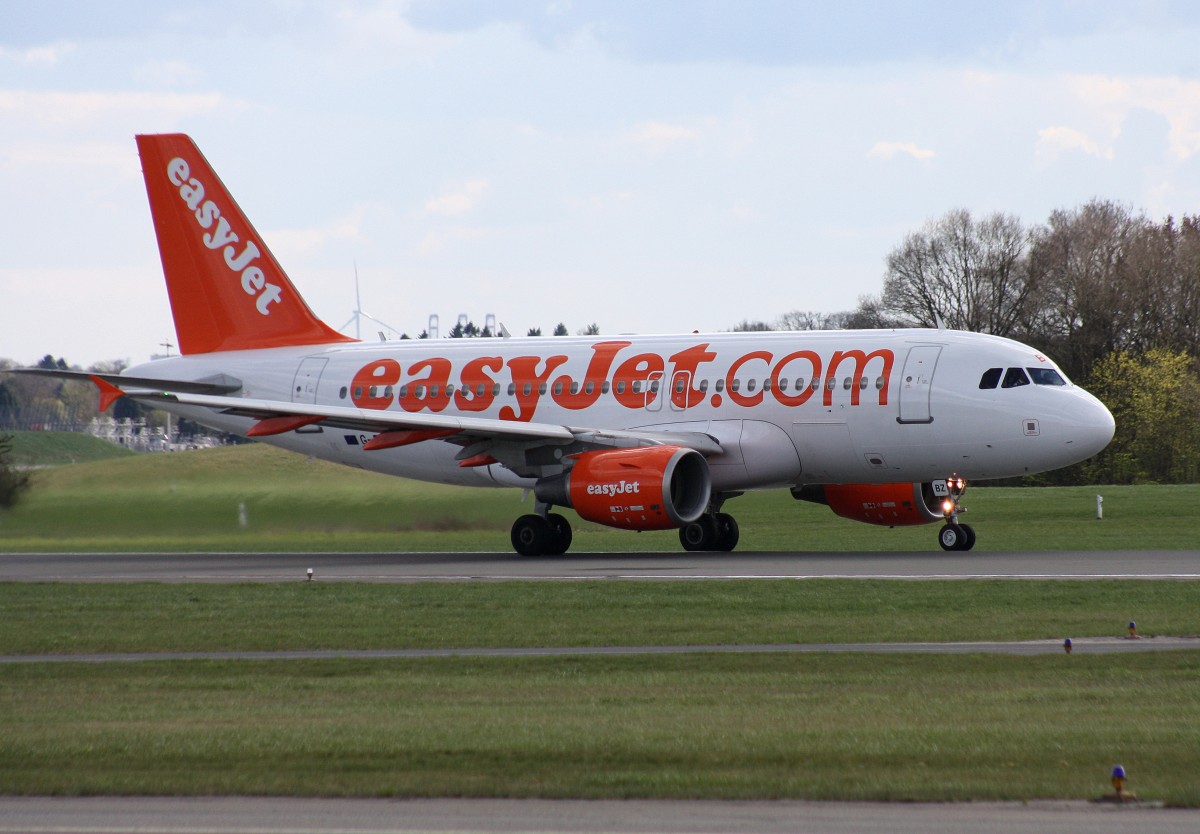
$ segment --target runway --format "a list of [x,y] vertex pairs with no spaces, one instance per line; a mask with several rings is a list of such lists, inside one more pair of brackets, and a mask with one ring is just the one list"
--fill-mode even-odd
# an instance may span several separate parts
[[721,834],[953,834],[969,830],[974,834],[1027,831],[1061,834],[1122,834],[1131,830],[1151,834],[1194,834],[1200,824],[1200,811],[1107,805],[1078,801],[1034,801],[1026,803],[842,803],[774,801],[391,800],[208,798],[0,798],[0,833],[110,834],[117,832],[303,834],[382,834],[515,832],[581,834]]
[[509,553],[66,553],[0,553],[0,581],[131,582],[268,582],[303,581],[310,567],[316,581],[384,582],[627,579],[687,580],[728,579],[876,578],[917,580],[987,578],[1064,579],[1200,579],[1200,550],[1181,551],[1094,551],[930,553],[804,553],[746,552],[701,554],[680,552],[609,554],[575,554],[552,558],[522,558]]

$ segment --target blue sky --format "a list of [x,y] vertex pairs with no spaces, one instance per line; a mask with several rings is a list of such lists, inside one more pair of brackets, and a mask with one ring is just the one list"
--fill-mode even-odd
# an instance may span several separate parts
[[1177,2],[836,3],[529,0],[525,2],[48,2],[0,1],[0,356],[26,364],[49,352],[80,364],[111,359],[143,360],[174,336],[132,135],[141,132],[188,132],[197,141],[316,312],[337,328],[352,316],[356,264],[366,312],[414,335],[437,313],[445,333],[462,312],[480,324],[491,313],[515,334],[563,321],[573,332],[595,321],[604,334],[728,329],[742,319],[770,319],[790,310],[839,311],[880,290],[886,255],[909,233],[953,208],[1016,214],[1027,226],[1094,197],[1117,200],[1154,218],[1200,212],[1200,4]]

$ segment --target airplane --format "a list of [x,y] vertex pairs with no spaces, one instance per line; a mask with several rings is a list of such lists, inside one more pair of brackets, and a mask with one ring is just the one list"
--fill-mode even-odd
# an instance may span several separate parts
[[136,136],[181,355],[160,359],[114,374],[26,369],[46,375],[89,378],[99,389],[101,412],[124,395],[214,428],[353,467],[444,484],[517,488],[535,496],[534,511],[515,518],[511,543],[521,556],[563,555],[573,541],[571,523],[555,508],[570,508],[589,522],[634,531],[676,529],[687,551],[733,551],[740,529],[724,505],[749,490],[788,489],[796,499],[824,504],[841,517],[889,527],[942,522],[937,539],[944,551],[970,550],[976,533],[959,519],[967,480],[1011,478],[1071,465],[1102,451],[1115,433],[1110,411],[1034,348],[1006,338],[942,328],[599,337],[497,338],[360,342],[333,330],[313,313],[193,141],[184,133]]

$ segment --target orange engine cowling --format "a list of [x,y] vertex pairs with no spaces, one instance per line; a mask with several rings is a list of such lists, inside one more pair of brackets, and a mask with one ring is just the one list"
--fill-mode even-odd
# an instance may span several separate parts
[[694,521],[702,515],[710,501],[711,481],[707,463],[701,454],[691,449],[672,446],[648,447],[587,452],[576,456],[573,467],[565,473],[540,480],[535,487],[535,494],[539,501],[554,505],[570,507],[587,520],[613,527],[638,530],[654,530],[674,528]]
[[825,504],[839,516],[863,522],[886,526],[904,526],[926,524],[945,520],[940,508],[940,499],[935,495],[932,484],[903,482],[884,484],[840,484],[806,485],[792,489],[793,496],[799,499]]

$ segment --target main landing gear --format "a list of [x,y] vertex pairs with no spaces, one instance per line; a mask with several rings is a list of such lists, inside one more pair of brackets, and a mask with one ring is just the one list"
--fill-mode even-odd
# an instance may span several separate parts
[[735,548],[739,540],[739,528],[735,519],[730,515],[719,510],[727,499],[739,496],[742,492],[714,494],[705,513],[696,520],[679,528],[679,540],[685,550],[692,552],[712,551],[729,552]]
[[572,541],[572,530],[569,522],[563,515],[547,512],[543,514],[528,514],[520,516],[514,523],[511,532],[511,542],[517,553],[523,556],[561,556],[568,550]]
[[739,538],[739,528],[735,519],[727,513],[717,512],[715,513],[706,513],[695,521],[685,525],[679,529],[679,539],[685,550],[696,552],[703,551],[732,551],[737,545]]
[[[569,522],[564,516],[550,511],[550,505],[538,503],[536,512],[518,517],[511,528],[511,541],[514,549],[520,556],[560,556],[566,553],[572,542],[572,530]],[[686,551],[732,551],[739,541],[739,526],[731,515],[718,511],[725,496],[711,503],[708,510],[695,521],[685,525],[679,529],[680,542]]]
[[976,542],[976,532],[968,525],[959,523],[958,515],[967,511],[959,505],[959,501],[967,486],[966,480],[953,474],[946,482],[947,495],[943,503],[943,513],[947,523],[939,531],[938,540],[942,549],[948,551],[970,551]]

